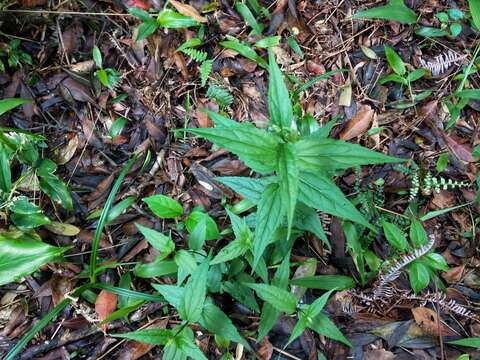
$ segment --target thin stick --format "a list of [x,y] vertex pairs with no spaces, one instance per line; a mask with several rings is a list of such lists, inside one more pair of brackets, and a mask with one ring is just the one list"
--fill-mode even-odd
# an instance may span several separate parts
[[40,10],[36,10],[14,9],[8,9],[2,11],[5,13],[16,13],[35,14],[42,15],[46,14],[57,15],[75,15],[98,16],[103,16],[110,17],[108,16],[129,17],[134,17],[130,14],[116,13],[107,13],[91,12],[69,11],[60,11]]

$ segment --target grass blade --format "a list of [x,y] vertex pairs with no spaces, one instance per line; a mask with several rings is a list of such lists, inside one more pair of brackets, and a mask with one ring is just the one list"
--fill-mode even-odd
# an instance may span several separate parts
[[114,184],[108,197],[106,201],[103,209],[95,232],[94,237],[92,244],[92,250],[90,260],[89,272],[91,283],[95,283],[96,279],[97,253],[99,245],[102,232],[107,222],[109,213],[116,195],[123,181],[123,180],[139,157],[139,153],[133,157],[133,158],[129,160],[120,173]]

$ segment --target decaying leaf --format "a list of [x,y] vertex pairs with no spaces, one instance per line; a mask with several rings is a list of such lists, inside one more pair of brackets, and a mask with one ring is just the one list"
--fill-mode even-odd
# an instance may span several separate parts
[[75,236],[79,234],[80,233],[80,229],[74,225],[52,221],[50,224],[46,224],[45,227],[50,231],[56,234],[66,236]]
[[[100,321],[104,320],[113,312],[114,312],[117,306],[117,295],[105,290],[101,290],[97,297],[95,304],[95,310],[97,314]],[[105,333],[107,329],[107,324],[102,324],[102,329]]]
[[370,126],[374,116],[374,110],[368,105],[361,105],[358,110],[354,117],[349,121],[345,129],[340,133],[340,138],[344,140],[349,140],[354,138],[360,136],[366,132]]
[[422,329],[425,333],[436,336],[452,336],[456,334],[442,322],[435,311],[429,308],[423,307],[412,308],[412,313],[416,322]]
[[186,4],[184,4],[178,1],[174,0],[169,0],[170,4],[174,6],[177,10],[177,11],[183,15],[188,16],[194,19],[199,22],[203,23],[207,23],[208,21],[205,17],[201,16],[198,12],[193,6]]

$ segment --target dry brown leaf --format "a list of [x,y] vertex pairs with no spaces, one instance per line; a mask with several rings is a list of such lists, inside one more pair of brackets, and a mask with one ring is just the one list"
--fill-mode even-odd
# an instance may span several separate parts
[[188,16],[194,19],[199,22],[203,23],[207,23],[208,21],[205,17],[201,16],[195,8],[190,5],[184,4],[178,1],[174,0],[170,0],[170,4],[171,4],[176,8],[178,12],[185,16]]
[[437,313],[433,310],[425,307],[412,308],[412,312],[417,325],[421,327],[424,332],[436,336],[452,336],[456,334],[438,319]]
[[469,145],[465,144],[462,144],[456,141],[453,137],[447,136],[445,136],[448,145],[452,152],[461,160],[465,162],[473,162],[474,160],[473,156],[472,155],[472,150]]
[[344,140],[349,140],[359,136],[365,133],[370,126],[374,115],[374,110],[368,105],[361,105],[354,117],[349,121],[345,129],[340,133],[340,138]]
[[257,354],[259,359],[262,360],[270,360],[273,354],[273,346],[268,339],[267,335],[266,337],[264,337],[260,344],[260,346]]
[[447,271],[442,273],[442,277],[444,278],[446,282],[450,284],[459,282],[461,280],[465,267],[465,265],[459,265],[461,266],[454,267]]
[[74,134],[65,146],[64,146],[57,150],[55,154],[56,156],[56,163],[59,165],[63,165],[69,162],[73,156],[74,156],[76,151],[79,144],[79,140],[77,135],[75,134]]
[[[100,320],[101,321],[105,320],[110,314],[114,312],[117,306],[117,295],[112,293],[105,290],[101,290],[101,291],[97,297],[95,304],[95,310]],[[102,325],[102,330],[106,333],[107,324]]]
[[376,350],[367,351],[365,354],[365,360],[391,360],[395,359],[395,354],[391,352],[384,349],[374,349]]

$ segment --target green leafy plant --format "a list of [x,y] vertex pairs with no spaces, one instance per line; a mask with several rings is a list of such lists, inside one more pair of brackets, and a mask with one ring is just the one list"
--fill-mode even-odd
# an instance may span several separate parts
[[219,180],[257,205],[254,241],[254,261],[253,268],[255,269],[269,244],[273,241],[275,231],[286,224],[286,241],[290,238],[294,225],[305,219],[305,214],[300,214],[298,209],[315,209],[371,227],[365,219],[336,186],[330,178],[335,171],[358,165],[401,161],[353,144],[327,138],[328,133],[320,130],[304,137],[298,132],[297,119],[294,115],[292,104],[289,100],[289,94],[279,68],[274,59],[273,52],[269,50],[269,70],[270,78],[268,91],[270,122],[268,130],[257,129],[249,123],[239,123],[212,112],[207,112],[215,124],[215,128],[201,129],[188,129],[193,133],[201,136],[230,151],[235,154],[257,173],[268,175],[260,179],[234,178],[220,178]]
[[98,69],[96,70],[94,74],[98,79],[100,83],[111,90],[113,90],[116,85],[120,79],[120,74],[117,70],[110,68],[103,68],[103,64],[102,55],[100,49],[96,46],[94,46],[92,54],[93,54],[93,58],[96,65]]
[[186,28],[200,25],[200,23],[191,17],[185,16],[173,10],[167,8],[163,10],[155,16],[142,9],[136,8],[130,8],[128,13],[140,19],[142,23],[137,29],[136,41],[142,40],[153,34],[158,29],[162,27],[175,29],[182,28]]
[[200,73],[201,85],[205,86],[212,71],[213,65],[213,59],[207,59],[208,55],[205,51],[195,49],[195,47],[202,45],[202,41],[198,38],[192,38],[183,43],[177,50],[182,52],[186,54],[195,61],[200,64]]
[[[426,74],[426,70],[422,68],[413,70],[414,71],[409,72],[406,65],[403,61],[399,54],[392,48],[388,46],[384,46],[386,58],[389,65],[394,73],[386,76],[380,79],[379,82],[380,84],[384,84],[388,82],[395,82],[407,87],[410,94],[411,102],[413,105],[417,102],[425,97],[425,93],[415,96],[414,97],[411,84],[415,81],[419,80]],[[426,92],[427,96],[432,92]]]
[[31,56],[20,47],[21,43],[20,39],[13,39],[7,44],[0,44],[0,72],[4,72],[7,64],[11,69],[15,69],[22,63],[32,65],[32,60]]
[[403,0],[390,0],[387,5],[373,8],[366,10],[360,11],[354,14],[352,18],[369,19],[380,19],[401,22],[399,23],[406,24],[416,24],[417,20],[417,16],[415,12],[406,6]]
[[[61,205],[68,210],[73,209],[71,196],[65,184],[55,175],[56,165],[53,161],[41,157],[39,149],[44,147],[44,138],[19,129],[5,128],[0,128],[0,208],[4,213],[4,217],[16,227],[8,231],[3,230],[0,234],[0,284],[2,285],[19,279],[23,276],[30,274],[49,261],[60,259],[62,254],[68,249],[53,246],[43,243],[40,238],[33,230],[37,227],[50,224],[50,219],[45,215],[40,207],[30,202],[27,196],[21,195],[20,191],[24,192],[41,190],[55,202]],[[2,99],[0,103],[0,115],[16,107],[30,101],[23,99]],[[13,178],[11,168],[20,164],[23,168],[22,174],[17,178]]]
[[461,33],[462,29],[462,24],[461,22],[464,18],[464,14],[461,10],[455,9],[449,9],[445,12],[439,12],[434,15],[439,20],[440,24],[440,28],[428,27],[420,27],[414,32],[418,35],[426,37],[436,37],[449,36],[455,38]]

